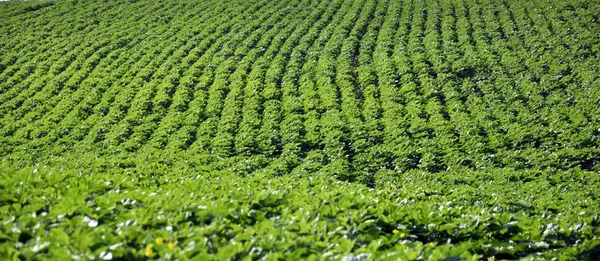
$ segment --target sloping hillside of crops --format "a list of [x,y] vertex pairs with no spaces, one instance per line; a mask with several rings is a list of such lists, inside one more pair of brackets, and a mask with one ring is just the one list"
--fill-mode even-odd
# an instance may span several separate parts
[[551,258],[582,260],[600,258],[600,50],[600,1],[379,0],[185,1],[54,1],[0,2],[0,259],[250,259],[439,260]]

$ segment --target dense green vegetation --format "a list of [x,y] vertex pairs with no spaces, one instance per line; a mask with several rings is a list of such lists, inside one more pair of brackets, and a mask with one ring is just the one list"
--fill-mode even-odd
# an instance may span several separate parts
[[600,114],[600,2],[584,0],[564,1],[411,0],[153,1],[56,1],[0,2],[0,260],[124,260],[147,259],[174,260],[336,259],[341,260],[468,260],[533,259],[600,260]]

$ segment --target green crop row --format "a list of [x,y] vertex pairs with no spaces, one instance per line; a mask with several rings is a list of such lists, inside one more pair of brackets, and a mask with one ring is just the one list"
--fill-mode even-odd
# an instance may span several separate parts
[[[316,5],[281,3],[285,8],[247,3],[251,9],[214,4],[205,12],[206,5],[188,6],[143,6],[148,9],[129,19],[118,19],[106,14],[78,32],[63,30],[70,41],[50,41],[24,53],[18,41],[8,41],[3,46],[8,60],[3,62],[2,80],[2,139],[4,159],[20,164],[50,163],[49,155],[63,155],[68,159],[84,153],[145,158],[154,150],[168,148],[174,155],[197,154],[194,165],[205,165],[217,158],[241,157],[258,154],[270,159],[297,157],[287,169],[292,169],[310,155],[322,154],[324,167],[334,162],[344,179],[373,183],[373,172],[380,168],[403,170],[418,169],[436,172],[455,166],[478,168],[487,167],[581,169],[595,170],[598,162],[597,91],[595,40],[589,33],[570,34],[562,29],[579,23],[561,17],[560,10],[564,9],[593,20],[592,6],[570,4],[544,7],[548,12],[516,3],[503,3],[492,7],[469,2],[338,2]],[[46,22],[19,36],[23,42],[36,40],[36,34],[54,27]],[[164,20],[143,16],[144,12],[166,13]],[[188,12],[180,17],[170,17],[182,7]],[[138,21],[138,27],[125,28],[132,21]],[[96,42],[94,35],[111,35]],[[199,30],[194,21],[208,24]],[[206,22],[219,14],[221,21]],[[105,19],[115,19],[118,23],[106,24]],[[580,25],[593,32],[593,25]],[[58,12],[60,5],[47,6]],[[7,29],[7,34],[20,34]],[[257,97],[247,97],[253,91]]]

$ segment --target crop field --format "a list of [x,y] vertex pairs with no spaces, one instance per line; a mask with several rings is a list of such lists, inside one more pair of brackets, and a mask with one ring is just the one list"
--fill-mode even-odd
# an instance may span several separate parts
[[499,0],[280,0],[132,1],[38,0],[0,2],[0,260],[515,260],[600,260],[600,0]]

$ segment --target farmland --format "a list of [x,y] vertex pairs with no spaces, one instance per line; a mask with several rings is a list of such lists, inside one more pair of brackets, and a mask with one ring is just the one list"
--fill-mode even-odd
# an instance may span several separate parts
[[0,260],[300,260],[512,260],[519,259],[600,260],[600,29],[598,1],[377,0],[187,1],[56,1],[0,2]]

